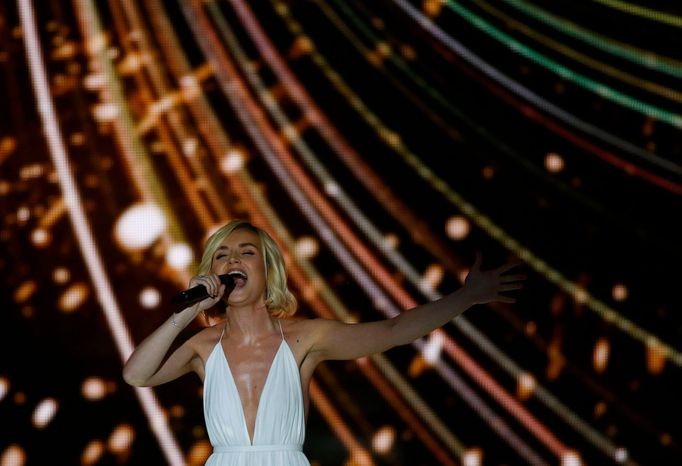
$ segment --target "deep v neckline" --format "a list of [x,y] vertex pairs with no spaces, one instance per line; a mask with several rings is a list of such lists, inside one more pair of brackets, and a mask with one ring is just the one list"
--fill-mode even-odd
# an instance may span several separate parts
[[258,399],[254,421],[253,434],[253,438],[249,433],[247,421],[244,408],[244,404],[237,386],[231,367],[229,363],[229,359],[222,344],[222,338],[217,342],[223,356],[222,358],[226,366],[232,386],[235,391],[240,406],[242,423],[246,436],[250,446],[254,445],[254,440],[256,436],[256,431],[258,427],[258,423],[260,408],[262,404],[263,396],[266,392],[272,371],[273,367],[277,361],[282,348],[285,343],[283,336],[282,339],[271,361]]

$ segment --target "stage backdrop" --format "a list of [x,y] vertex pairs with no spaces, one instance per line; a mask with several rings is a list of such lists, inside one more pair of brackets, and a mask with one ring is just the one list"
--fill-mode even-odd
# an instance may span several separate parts
[[[682,465],[682,322],[681,313],[682,111],[682,12],[675,2],[500,0],[353,0],[7,1],[0,3],[0,275],[0,465],[202,465],[211,451],[203,421],[201,381],[192,374],[156,388],[135,389],[122,381],[122,365],[134,347],[175,310],[169,298],[189,285],[208,235],[232,218],[245,218],[268,231],[285,252],[291,290],[298,296],[300,316],[363,322],[390,317],[457,290],[479,250],[486,268],[520,257],[528,280],[516,303],[476,306],[438,331],[411,344],[354,361],[322,363],[313,380],[305,452],[313,465],[558,465]],[[182,333],[178,343],[211,323],[199,318]]]

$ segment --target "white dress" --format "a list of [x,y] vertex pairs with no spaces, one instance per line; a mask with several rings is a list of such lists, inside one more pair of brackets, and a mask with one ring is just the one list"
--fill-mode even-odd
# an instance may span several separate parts
[[257,409],[253,440],[251,444],[240,397],[221,343],[222,336],[213,349],[206,362],[205,370],[203,402],[205,421],[213,452],[204,465],[209,466],[311,466],[301,450],[305,437],[305,423],[303,399],[299,369],[292,352],[285,340],[280,324],[282,340],[270,367]]

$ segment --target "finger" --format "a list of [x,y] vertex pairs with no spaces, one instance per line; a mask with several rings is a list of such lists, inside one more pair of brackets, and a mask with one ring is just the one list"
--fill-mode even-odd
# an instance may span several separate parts
[[502,283],[506,283],[518,281],[522,281],[527,279],[527,276],[522,274],[517,274],[515,275],[504,275],[500,276],[500,282]]
[[513,283],[515,284],[504,284],[499,286],[498,288],[500,292],[512,291],[522,289],[524,285],[517,283]]
[[504,264],[497,269],[499,273],[503,273],[515,267],[517,267],[523,264],[523,261],[520,260],[517,260]]
[[516,299],[515,298],[499,295],[496,300],[500,302],[507,303],[515,303],[516,301]]
[[475,254],[475,259],[473,264],[471,268],[471,270],[480,270],[480,268],[482,264],[482,255],[481,253],[478,249]]

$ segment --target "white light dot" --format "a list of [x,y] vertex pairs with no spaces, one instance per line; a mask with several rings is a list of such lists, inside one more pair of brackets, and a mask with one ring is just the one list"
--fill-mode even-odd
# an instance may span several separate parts
[[81,456],[81,465],[88,466],[96,464],[101,458],[105,451],[103,442],[100,440],[91,440],[86,446]]
[[57,411],[58,405],[55,399],[50,398],[46,398],[37,405],[33,413],[33,417],[32,417],[34,426],[39,429],[46,427],[53,418]]
[[234,173],[242,169],[245,161],[245,156],[241,151],[234,149],[229,152],[221,159],[220,163],[220,167],[223,172],[227,174]]
[[182,147],[183,149],[183,153],[188,156],[192,156],[196,154],[196,151],[198,146],[198,142],[196,138],[188,138],[183,141]]
[[68,313],[76,311],[85,301],[89,295],[89,288],[82,282],[71,284],[60,296],[58,302],[59,309]]
[[483,451],[479,448],[471,448],[466,450],[462,456],[462,466],[480,466],[482,463]]
[[425,360],[429,363],[433,365],[439,360],[443,345],[444,341],[444,336],[442,332],[435,331],[430,334],[428,339],[422,350],[422,355]]
[[296,255],[301,258],[305,259],[309,259],[315,256],[319,251],[319,245],[316,239],[308,236],[304,236],[299,239],[296,243],[295,248]]
[[59,267],[53,271],[53,279],[56,283],[63,284],[67,282],[70,278],[70,273],[67,269],[63,267]]
[[38,228],[32,231],[31,240],[34,245],[38,247],[43,247],[49,244],[50,240],[51,240],[51,236],[48,231],[42,228]]
[[527,372],[521,372],[518,377],[517,382],[517,392],[520,398],[524,399],[528,399],[532,394],[535,390],[537,385],[535,377],[531,374]]
[[375,451],[381,454],[385,454],[391,449],[394,444],[396,436],[396,433],[394,428],[390,426],[384,426],[378,430],[373,437],[372,441],[372,445]]
[[111,434],[108,440],[109,449],[115,453],[119,453],[129,449],[130,446],[134,437],[134,433],[132,429],[129,425],[119,425]]
[[399,237],[394,233],[386,233],[383,239],[383,245],[389,249],[396,250],[400,242]]
[[0,457],[0,466],[24,466],[26,459],[26,454],[23,448],[16,444],[12,444],[7,447],[4,451]]
[[582,466],[582,461],[580,457],[577,452],[570,450],[566,450],[561,457],[561,461],[560,466]]
[[6,377],[2,376],[4,377],[0,377],[0,402],[5,397],[9,390],[10,385],[9,381]]
[[564,160],[559,154],[553,153],[548,153],[545,158],[545,166],[548,171],[552,173],[556,173],[562,171],[565,165]]
[[30,211],[28,207],[22,206],[17,211],[17,220],[20,222],[26,222],[30,217]]
[[624,284],[620,283],[613,285],[612,291],[612,295],[614,299],[615,300],[621,302],[627,299],[628,295],[628,289]]
[[100,122],[109,122],[114,120],[118,117],[119,113],[119,108],[117,104],[113,103],[102,103],[94,106],[93,110],[93,114],[96,120]]
[[620,447],[616,449],[614,453],[614,457],[617,462],[621,463],[625,462],[628,458],[628,453],[626,449],[622,447]]
[[85,76],[84,81],[84,87],[91,91],[95,91],[100,89],[105,86],[106,81],[104,73],[97,72],[99,73],[91,73]]
[[462,240],[468,236],[470,232],[471,228],[469,221],[463,216],[458,215],[452,217],[447,221],[446,226],[446,232],[449,238],[456,240]]
[[166,261],[169,266],[177,270],[182,270],[187,268],[191,263],[193,259],[193,251],[187,244],[181,243],[176,243],[169,247],[166,254]]
[[181,86],[187,88],[194,88],[199,86],[198,81],[196,77],[192,75],[185,75],[181,77],[180,82]]
[[166,219],[158,206],[151,203],[138,203],[128,208],[117,221],[114,228],[114,236],[120,247],[127,250],[142,250],[152,245],[160,236],[166,228]]
[[139,297],[139,301],[141,305],[145,308],[149,309],[157,307],[159,304],[161,299],[159,291],[157,289],[150,287],[145,287],[141,292]]
[[325,183],[324,188],[326,193],[330,196],[334,197],[338,195],[340,191],[338,184],[334,182],[329,181]]
[[83,383],[81,387],[81,391],[84,397],[85,398],[92,401],[102,399],[106,395],[107,391],[105,382],[101,378],[95,377],[88,377]]
[[427,268],[422,277],[420,283],[420,289],[429,292],[435,290],[441,282],[444,275],[444,271],[443,267],[439,264],[430,264]]

